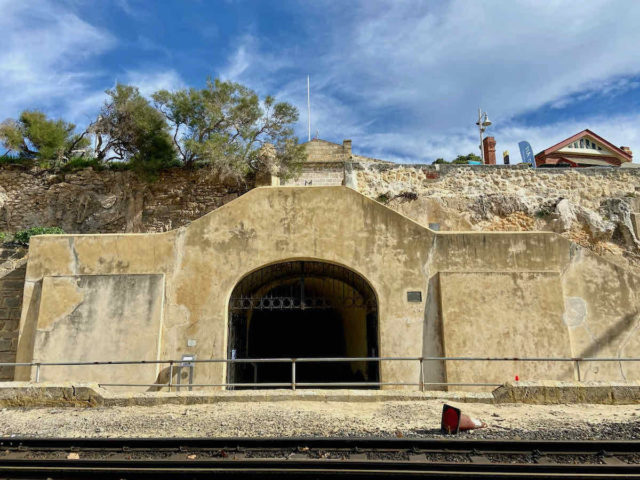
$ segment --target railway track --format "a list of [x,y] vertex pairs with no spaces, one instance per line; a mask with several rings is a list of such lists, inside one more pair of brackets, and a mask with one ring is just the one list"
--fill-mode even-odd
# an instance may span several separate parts
[[0,478],[58,479],[62,478],[123,479],[286,478],[382,478],[403,479],[428,478],[451,479],[598,479],[609,478],[640,479],[640,441],[529,441],[390,439],[342,438],[280,439],[47,439],[13,438],[0,440]]

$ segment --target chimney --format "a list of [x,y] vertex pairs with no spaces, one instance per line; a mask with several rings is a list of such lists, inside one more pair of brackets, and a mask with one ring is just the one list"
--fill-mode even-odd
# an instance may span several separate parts
[[621,146],[620,149],[626,153],[631,157],[632,160],[633,156],[631,149],[630,148],[630,147],[625,146]]
[[352,153],[352,141],[348,139],[344,139],[346,140],[343,140],[343,150],[346,155],[350,157]]
[[495,148],[496,142],[494,137],[485,137],[483,143],[484,163],[490,165],[495,165],[496,163],[495,152]]

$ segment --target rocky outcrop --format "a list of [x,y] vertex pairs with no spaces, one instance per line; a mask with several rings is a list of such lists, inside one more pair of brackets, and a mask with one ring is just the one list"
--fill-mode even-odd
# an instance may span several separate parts
[[243,193],[251,186],[224,183],[208,169],[204,168],[196,170],[174,169],[162,172],[154,182],[142,178],[130,171],[95,171],[90,168],[68,174],[36,169],[29,170],[3,167],[0,171],[0,232],[12,232],[36,226],[58,226],[71,233],[161,232],[182,226],[232,200]]
[[486,230],[493,231],[544,230],[556,232],[600,254],[612,256],[612,260],[621,260],[624,265],[640,265],[638,236],[635,228],[634,212],[638,211],[637,198],[640,194],[640,173],[635,169],[544,169],[535,170],[525,167],[430,165],[360,165],[355,168],[358,188],[361,192],[388,205],[424,225],[437,224],[440,230]]

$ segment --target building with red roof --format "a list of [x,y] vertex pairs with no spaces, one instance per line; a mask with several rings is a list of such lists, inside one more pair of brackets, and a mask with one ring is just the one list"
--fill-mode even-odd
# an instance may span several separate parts
[[617,147],[611,143],[588,129],[586,129],[554,145],[535,155],[536,167],[559,167],[563,166],[572,167],[619,167],[632,162],[632,153],[629,147]]

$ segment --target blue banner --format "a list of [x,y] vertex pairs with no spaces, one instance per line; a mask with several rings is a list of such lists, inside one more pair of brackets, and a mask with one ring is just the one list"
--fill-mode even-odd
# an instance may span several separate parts
[[533,151],[528,141],[522,141],[518,143],[523,163],[531,164],[534,169],[536,166]]

